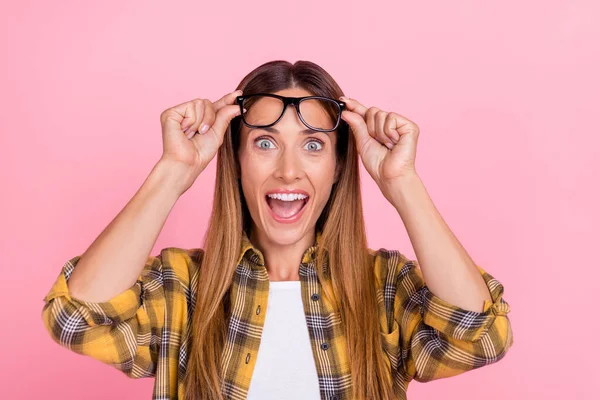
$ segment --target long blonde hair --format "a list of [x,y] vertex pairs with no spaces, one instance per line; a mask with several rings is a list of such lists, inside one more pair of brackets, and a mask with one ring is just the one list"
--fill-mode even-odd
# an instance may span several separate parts
[[[339,179],[333,186],[330,198],[317,222],[316,230],[321,232],[316,262],[319,281],[323,282],[322,262],[327,256],[335,303],[338,307],[346,335],[354,399],[393,398],[391,382],[382,349],[372,268],[369,258],[361,198],[358,154],[354,138],[343,120],[337,134],[336,158],[341,167]],[[238,261],[243,230],[249,231],[251,222],[239,179],[240,167],[236,156],[240,141],[240,116],[232,120],[226,132],[223,144],[218,150],[216,180],[212,212],[205,238],[204,252],[199,273],[197,297],[192,323],[192,340],[185,380],[185,398],[189,400],[206,399],[222,399],[220,363],[226,335],[225,303]],[[307,61],[298,61],[293,64],[286,61],[277,60],[263,64],[248,74],[237,87],[247,94],[262,92],[273,93],[287,88],[300,87],[313,94],[337,99],[344,93],[330,75],[317,64]]]

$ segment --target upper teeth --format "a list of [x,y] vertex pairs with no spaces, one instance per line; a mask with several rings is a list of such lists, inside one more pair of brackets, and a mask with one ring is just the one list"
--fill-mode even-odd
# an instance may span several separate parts
[[287,201],[294,201],[304,199],[308,197],[308,196],[301,194],[296,193],[286,194],[281,193],[277,193],[275,194],[268,194],[268,197],[280,200]]

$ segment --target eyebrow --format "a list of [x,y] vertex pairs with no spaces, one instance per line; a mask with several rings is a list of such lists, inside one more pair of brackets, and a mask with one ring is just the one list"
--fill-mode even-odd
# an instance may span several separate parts
[[[279,134],[281,132],[280,131],[273,127],[267,127],[263,128],[250,128],[248,132],[249,133],[256,129],[264,130],[268,132],[273,133]],[[328,137],[330,133],[331,132],[322,132],[308,128],[301,131],[299,132],[302,134],[307,134],[320,133],[318,132],[325,133]]]

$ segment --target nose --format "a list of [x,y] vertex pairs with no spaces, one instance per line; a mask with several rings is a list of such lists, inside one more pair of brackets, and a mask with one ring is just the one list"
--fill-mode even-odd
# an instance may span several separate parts
[[289,182],[290,183],[300,179],[302,174],[302,168],[300,160],[297,153],[294,148],[287,147],[283,150],[277,160],[276,167],[274,172],[275,178],[279,179],[285,182]]

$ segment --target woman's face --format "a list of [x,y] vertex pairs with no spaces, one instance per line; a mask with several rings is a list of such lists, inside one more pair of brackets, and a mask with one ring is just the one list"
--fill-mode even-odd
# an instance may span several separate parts
[[[290,105],[278,123],[268,128],[249,128],[242,123],[239,151],[238,155],[241,168],[241,181],[244,196],[253,221],[253,228],[259,236],[266,237],[268,241],[283,245],[291,244],[314,232],[316,223],[329,198],[336,176],[336,156],[335,149],[337,136],[337,132],[322,132],[309,130],[301,121],[294,107]],[[272,115],[274,110],[267,110],[263,107],[273,107],[274,103],[266,103],[255,102],[248,112],[257,123],[261,124],[261,114]],[[325,119],[323,127],[328,125],[326,120],[330,118],[322,109],[302,108],[303,116],[314,122],[318,118]],[[313,95],[302,88],[289,88],[274,93],[279,95],[298,97]]]

